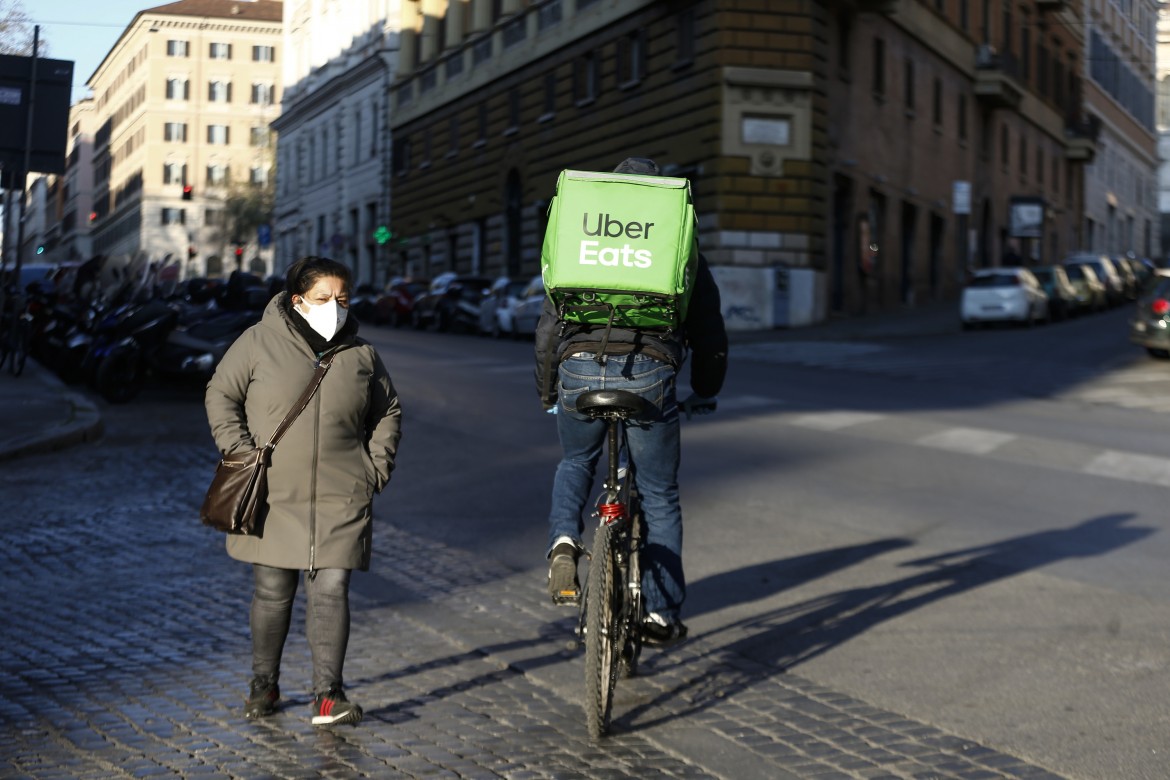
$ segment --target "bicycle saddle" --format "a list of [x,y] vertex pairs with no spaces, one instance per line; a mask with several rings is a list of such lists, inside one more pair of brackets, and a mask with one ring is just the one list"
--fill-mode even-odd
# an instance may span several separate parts
[[618,416],[624,419],[637,418],[644,414],[650,408],[650,404],[641,396],[624,390],[595,390],[583,393],[579,398],[576,405],[578,411],[591,417],[602,417],[610,415]]

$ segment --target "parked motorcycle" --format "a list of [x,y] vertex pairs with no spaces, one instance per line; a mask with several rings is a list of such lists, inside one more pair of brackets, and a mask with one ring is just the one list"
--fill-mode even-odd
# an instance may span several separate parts
[[96,391],[110,403],[125,403],[136,397],[143,387],[149,368],[178,321],[178,310],[173,306],[161,300],[152,300],[138,305],[130,305],[103,321],[99,326],[90,355],[93,366],[93,384]]
[[180,321],[168,335],[165,342],[154,357],[154,367],[158,370],[173,375],[204,378],[209,378],[231,344],[249,327],[259,321],[259,313],[247,309],[247,311],[210,312],[202,316],[191,316],[181,317]]

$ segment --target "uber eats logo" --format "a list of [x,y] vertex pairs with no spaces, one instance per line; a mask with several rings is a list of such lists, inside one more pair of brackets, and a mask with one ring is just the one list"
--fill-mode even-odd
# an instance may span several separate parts
[[583,239],[580,244],[579,263],[584,265],[621,266],[641,268],[649,268],[652,262],[651,250],[633,247],[627,242],[618,247],[616,241],[603,242],[600,238],[613,239],[649,240],[650,232],[655,223],[634,221],[624,223],[607,213],[590,215],[587,211],[583,217],[582,228],[585,236],[598,236],[598,240]]

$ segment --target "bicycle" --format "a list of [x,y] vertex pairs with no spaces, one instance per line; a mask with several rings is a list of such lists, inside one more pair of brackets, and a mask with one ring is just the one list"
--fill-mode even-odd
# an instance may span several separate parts
[[596,739],[608,732],[615,684],[619,673],[626,678],[635,675],[642,645],[640,627],[643,617],[640,556],[645,531],[635,484],[633,462],[621,466],[621,454],[625,450],[624,423],[643,414],[650,406],[643,398],[631,392],[619,390],[597,390],[584,393],[577,402],[578,412],[607,422],[608,469],[594,515],[600,519],[594,537],[587,577],[582,593],[577,633],[585,639],[585,711],[587,727],[591,738]]

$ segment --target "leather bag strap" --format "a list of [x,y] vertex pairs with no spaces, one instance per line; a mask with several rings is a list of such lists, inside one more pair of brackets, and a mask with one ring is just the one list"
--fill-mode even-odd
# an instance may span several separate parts
[[316,370],[308,385],[296,403],[277,427],[270,438],[269,442],[265,446],[265,450],[272,451],[281,437],[305,408],[316,391],[332,363],[335,353],[330,353],[318,361]]

